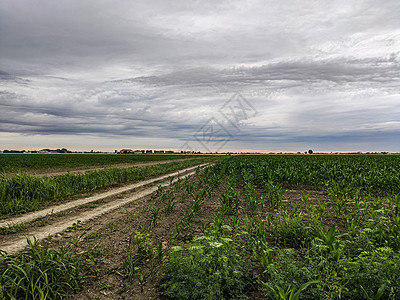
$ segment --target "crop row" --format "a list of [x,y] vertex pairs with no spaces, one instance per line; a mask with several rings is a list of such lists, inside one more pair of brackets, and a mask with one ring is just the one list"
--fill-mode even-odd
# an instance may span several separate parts
[[236,157],[230,160],[230,166],[227,170],[227,174],[241,169],[240,176],[260,187],[263,187],[270,182],[273,182],[288,187],[299,187],[303,186],[326,190],[333,193],[337,193],[341,196],[349,196],[356,193],[381,195],[396,194],[400,193],[400,155],[377,156],[369,155],[311,155],[307,156],[287,155],[281,155],[277,156],[256,156]]
[[54,202],[60,201],[77,194],[91,192],[104,187],[112,186],[136,180],[141,180],[166,173],[211,160],[213,158],[209,157],[177,162],[173,162],[157,165],[138,168],[128,168],[124,169],[114,168],[110,168],[102,170],[89,171],[84,174],[75,175],[71,174],[49,177],[42,177],[26,174],[20,174],[10,177],[4,175],[0,176],[0,217],[32,211]]
[[[322,156],[300,160],[292,156],[278,157],[237,157],[223,161],[199,174],[197,181],[184,180],[179,191],[181,199],[189,197],[191,205],[182,211],[181,217],[169,239],[171,244],[181,241],[181,246],[171,248],[170,259],[164,264],[162,288],[165,294],[173,299],[189,299],[195,293],[197,299],[219,298],[230,299],[245,298],[251,289],[264,290],[265,297],[282,299],[304,299],[396,299],[400,293],[400,198],[397,185],[399,173],[397,162],[398,157],[371,157],[365,162],[362,157],[352,156],[340,157]],[[320,178],[319,184],[310,186],[329,190],[322,199],[311,197],[309,193],[303,193],[299,200],[285,198],[286,186],[310,187],[308,172],[313,173],[314,178]],[[165,215],[170,215],[176,193],[172,189],[160,191],[158,201],[163,201]],[[205,208],[212,198],[220,203],[208,222],[204,218]],[[332,193],[332,186],[337,187],[338,180],[350,192],[339,195]],[[344,185],[344,179],[356,175],[364,176],[365,181],[349,180]],[[157,224],[158,213],[149,215],[149,224]],[[274,176],[264,178],[267,166],[272,167]],[[373,179],[380,174],[385,174],[385,179],[376,184]],[[383,193],[387,196],[373,196]],[[179,184],[173,188],[179,190]],[[334,173],[337,177],[329,178]],[[200,230],[204,235],[198,236]]]
[[128,154],[124,155],[110,154],[0,154],[0,172],[16,172],[28,170],[57,168],[62,169],[93,166],[100,166],[124,163],[132,163],[179,159],[200,157],[200,155],[170,155],[166,154],[160,155],[155,154],[149,155],[138,155]]

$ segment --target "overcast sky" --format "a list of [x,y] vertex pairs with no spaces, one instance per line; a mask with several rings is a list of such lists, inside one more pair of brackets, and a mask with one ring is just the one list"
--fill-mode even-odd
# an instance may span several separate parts
[[143,0],[125,1],[1,0],[0,5],[0,149],[16,149],[67,148],[76,150],[133,148],[188,149],[207,151],[307,151],[400,151],[400,0],[382,0],[239,1]]

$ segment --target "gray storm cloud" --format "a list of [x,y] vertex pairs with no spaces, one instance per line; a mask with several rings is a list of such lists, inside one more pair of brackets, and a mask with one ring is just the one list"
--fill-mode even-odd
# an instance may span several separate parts
[[[86,148],[130,145],[139,147],[178,148],[185,142],[195,149],[205,150],[196,136],[212,117],[230,134],[224,149],[283,150],[301,150],[308,146],[322,151],[339,150],[378,150],[399,151],[400,79],[400,3],[396,1],[357,1],[350,4],[346,1],[288,1],[283,4],[272,1],[221,1],[216,4],[212,1],[36,1],[5,1],[0,4],[0,144],[4,147],[38,147],[61,141],[72,147],[77,143]],[[239,124],[233,124],[218,111],[235,95],[239,95],[254,107],[258,113],[241,119]]]

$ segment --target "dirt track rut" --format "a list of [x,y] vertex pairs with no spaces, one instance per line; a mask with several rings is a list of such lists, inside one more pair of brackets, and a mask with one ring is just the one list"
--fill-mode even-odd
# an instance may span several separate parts
[[[71,216],[43,227],[36,228],[22,234],[15,234],[10,238],[0,242],[0,249],[8,253],[15,253],[23,250],[27,244],[26,237],[31,239],[35,238],[40,240],[64,231],[78,222],[83,223],[96,218],[131,202],[149,195],[158,189],[158,185],[134,192],[127,198],[115,200],[90,210],[84,211],[76,215]],[[41,211],[35,212],[16,218],[5,220],[0,223],[0,227],[6,227],[10,225],[34,220],[38,218],[68,210],[78,206],[102,199],[120,194],[127,191],[166,179],[172,176],[177,176],[185,172],[185,174],[178,177],[183,178],[194,174],[197,166],[189,168],[148,180],[115,189],[92,197],[80,199],[61,205],[48,208]],[[170,184],[170,181],[159,184],[165,186]],[[178,181],[176,177],[172,182]],[[199,166],[204,166],[208,164],[203,164]]]

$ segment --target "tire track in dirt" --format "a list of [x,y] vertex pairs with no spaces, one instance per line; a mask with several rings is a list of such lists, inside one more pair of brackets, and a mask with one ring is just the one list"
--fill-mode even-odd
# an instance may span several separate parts
[[208,164],[202,164],[200,165],[180,170],[176,172],[171,173],[154,178],[142,181],[136,183],[113,189],[109,191],[100,193],[91,197],[83,198],[68,202],[64,204],[56,205],[51,206],[42,210],[28,213],[18,217],[10,218],[0,221],[0,228],[8,227],[14,225],[25,222],[29,222],[35,220],[35,219],[62,212],[66,210],[74,208],[78,206],[87,204],[91,202],[97,201],[111,196],[115,196],[122,193],[159,181],[169,178],[169,177],[178,175],[183,172],[187,172],[200,167],[207,165]]
[[[52,235],[62,232],[71,227],[79,221],[81,224],[112,211],[131,202],[151,194],[158,189],[158,185],[136,192],[131,196],[127,198],[114,200],[99,207],[86,211],[82,212],[77,215],[65,218],[61,221],[55,222],[49,225],[26,232],[23,234],[18,234],[4,242],[1,243],[0,250],[10,253],[15,253],[23,250],[27,245],[26,238],[42,240],[47,238]],[[105,198],[110,196],[114,196],[138,187],[142,187],[149,184],[165,179],[171,176],[179,176],[181,179],[196,173],[193,170],[199,167],[203,167],[210,164],[204,164],[185,169],[159,177],[145,181],[125,187],[117,189],[119,191],[110,191],[97,196],[96,200],[87,201],[87,199],[94,198],[94,197],[73,201],[73,205],[67,208],[65,206],[62,211]],[[48,215],[51,208],[50,212],[55,213],[54,210],[57,207],[53,207],[36,213],[43,213],[39,217]],[[159,185],[167,186],[171,183],[168,181]],[[176,182],[179,179],[175,177],[172,183]],[[183,172],[190,172],[180,176],[179,175]],[[0,224],[4,224],[9,220],[5,220]],[[108,196],[99,197],[106,194]],[[35,218],[28,216],[33,220]],[[26,215],[19,218],[27,217]]]

